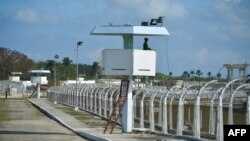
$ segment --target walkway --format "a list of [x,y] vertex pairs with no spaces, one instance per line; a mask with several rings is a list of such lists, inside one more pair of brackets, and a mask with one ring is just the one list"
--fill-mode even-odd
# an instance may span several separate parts
[[25,99],[19,97],[14,99],[6,99],[0,98],[0,141],[70,141],[81,141],[86,140],[78,136],[73,132],[62,126],[53,120],[52,120],[46,116],[33,106],[30,102]]
[[178,141],[182,139],[178,139],[171,137],[163,136],[150,134],[136,133],[126,134],[128,133],[121,133],[120,130],[115,130],[117,131],[113,134],[104,134],[102,133],[104,128],[105,122],[105,121],[96,116],[93,115],[83,111],[74,111],[72,107],[64,106],[60,104],[56,104],[56,105],[51,102],[46,100],[47,99],[31,99],[30,101],[35,105],[48,114],[56,120],[64,125],[82,136],[89,138],[89,139],[101,141],[101,140],[105,141],[109,140],[118,141],[136,141],[140,140],[147,141]]

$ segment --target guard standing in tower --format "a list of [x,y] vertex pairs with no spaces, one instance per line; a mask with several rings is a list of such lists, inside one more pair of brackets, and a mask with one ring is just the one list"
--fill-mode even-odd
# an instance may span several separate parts
[[153,49],[149,48],[147,42],[148,42],[148,38],[144,38],[143,49],[144,50],[151,50]]

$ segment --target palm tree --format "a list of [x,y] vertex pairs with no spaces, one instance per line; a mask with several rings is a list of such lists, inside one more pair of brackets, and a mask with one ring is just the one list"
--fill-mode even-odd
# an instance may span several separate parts
[[92,69],[92,70],[95,74],[95,79],[97,79],[99,74],[101,74],[101,68],[98,62],[93,62],[92,67],[91,65]]
[[184,82],[184,87],[186,87],[186,82],[190,76],[188,72],[186,71],[184,71],[182,75]]
[[210,73],[212,72],[208,72],[207,74],[209,79],[210,79],[212,74]]
[[221,78],[221,73],[218,73],[216,76],[219,78]]
[[169,72],[169,78],[172,78],[173,73],[171,72]]
[[54,74],[55,70],[54,72],[55,62],[54,60],[47,60],[46,69],[50,70],[51,74],[51,78],[53,78]]
[[191,71],[190,72],[190,73],[193,79],[194,77],[195,72],[193,70]]
[[217,73],[216,76],[218,80],[218,82],[221,78],[221,73]]
[[186,71],[184,71],[182,75],[184,78],[188,78],[190,76],[188,72]]
[[196,74],[199,78],[203,73],[202,74],[201,70],[197,70],[196,73]]
[[196,74],[199,78],[199,86],[200,84],[200,78],[203,73],[202,74],[201,70],[198,69],[196,72]]
[[69,72],[69,67],[71,64],[72,60],[69,59],[69,57],[64,57],[62,61],[64,62],[62,63],[66,68],[65,76],[68,81],[68,74],[69,76],[68,70]]

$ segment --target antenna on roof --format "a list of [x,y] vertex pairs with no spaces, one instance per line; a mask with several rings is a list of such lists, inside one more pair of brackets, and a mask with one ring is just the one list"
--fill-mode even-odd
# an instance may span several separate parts
[[113,23],[109,21],[108,23],[110,27],[111,25],[112,27]]
[[151,19],[150,24],[151,25],[157,25],[162,26],[164,20],[164,16],[161,16],[157,19]]
[[157,25],[161,27],[163,23],[165,17],[164,16],[160,16],[160,17],[157,18],[159,19],[151,19],[150,23],[146,21],[144,21],[140,24],[143,26],[156,26]]

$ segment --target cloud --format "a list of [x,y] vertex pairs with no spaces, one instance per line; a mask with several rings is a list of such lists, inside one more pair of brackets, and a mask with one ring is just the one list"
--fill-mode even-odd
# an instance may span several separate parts
[[223,20],[225,20],[229,23],[235,23],[242,24],[246,22],[244,18],[243,19],[244,15],[248,14],[249,10],[245,9],[246,8],[238,7],[240,6],[236,4],[232,4],[223,2],[216,3],[213,8],[215,16],[217,16]]
[[209,63],[225,64],[230,63],[245,63],[246,61],[242,56],[241,52],[235,52],[231,50],[221,50],[212,52],[211,53],[209,56]]
[[174,72],[174,74],[180,74],[185,70],[191,69],[192,68],[197,69],[201,69],[203,72],[212,71],[213,74],[217,73],[220,67],[224,64],[232,63],[233,64],[242,64],[248,62],[246,63],[250,62],[246,59],[249,54],[250,53],[243,54],[240,52],[235,51],[231,50],[227,50],[220,48],[216,50],[211,50],[213,49],[203,47],[196,50],[192,50],[185,52],[184,52],[180,50],[176,51],[174,57],[172,54],[170,57],[170,63],[171,67]]
[[213,21],[210,25],[206,24],[206,29],[209,33],[214,35],[216,39],[222,42],[229,42],[227,41],[238,39],[242,41],[250,38],[250,22],[249,18],[250,14],[250,9],[242,6],[240,5],[241,1],[239,0],[221,0],[219,1],[213,5],[212,5],[205,10],[204,13],[210,13],[208,14],[204,14],[201,16],[207,16],[204,18],[209,18],[206,20]]
[[217,0],[221,2],[226,2],[239,3],[242,1],[240,0]]
[[172,0],[133,0],[133,2],[129,2],[126,0],[109,0],[108,2],[109,8],[111,13],[116,13],[118,12],[120,14],[135,15],[142,18],[155,17],[161,16],[165,16],[169,19],[170,18],[177,19],[181,19],[187,17],[189,14],[188,10],[186,9],[184,5]]
[[237,52],[232,50],[217,50],[215,51],[209,51],[206,56],[207,60],[206,59],[206,64],[225,64],[230,62],[231,63],[245,63],[244,56],[243,58],[241,52]]
[[130,7],[138,7],[138,5],[141,5],[145,3],[145,0],[135,0],[132,2],[130,2],[126,0],[110,0],[110,2],[109,0],[110,4],[116,5],[116,6],[129,8]]
[[50,13],[39,13],[35,10],[30,8],[26,8],[28,9],[25,9],[17,11],[15,16],[14,19],[18,21],[31,24],[40,23],[57,24],[59,20],[59,18],[57,16],[53,15]]
[[212,36],[215,41],[223,42],[227,42],[230,41],[231,37],[228,33],[230,31],[226,28],[228,28],[228,26],[224,26],[218,25],[213,23],[213,24],[206,25],[205,30],[210,34],[208,35]]
[[15,19],[22,22],[29,23],[34,23],[38,22],[39,19],[36,11],[32,9],[24,9],[26,10],[21,10],[16,13]]
[[183,5],[179,3],[178,3],[175,1],[166,1],[166,5],[165,9],[166,7],[166,13],[167,11],[166,15],[170,18],[179,19],[187,18],[189,16],[189,12],[187,8]]
[[249,27],[242,25],[232,25],[230,26],[229,27],[229,33],[231,33],[231,34],[236,36],[241,37],[248,39],[250,38],[250,34],[249,36],[250,30],[249,29],[250,27],[248,26]]
[[230,50],[226,50],[222,48],[217,48],[219,49],[215,50],[205,47],[200,47],[202,48],[198,48],[195,50],[191,50],[191,51],[187,53],[188,52],[179,51],[175,52],[175,56],[174,57],[173,55],[171,60],[182,60],[182,63],[185,64],[192,64],[198,66],[202,66],[210,64],[217,64],[236,63],[244,63],[248,60],[244,60],[245,56],[249,55],[249,53],[243,54],[241,52]]

